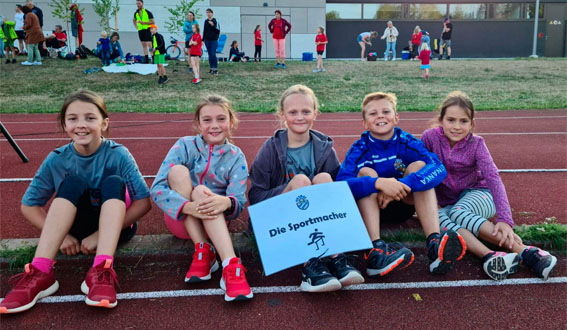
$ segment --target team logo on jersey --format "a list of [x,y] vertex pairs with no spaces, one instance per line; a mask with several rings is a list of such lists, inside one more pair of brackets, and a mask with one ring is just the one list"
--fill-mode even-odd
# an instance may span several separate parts
[[397,158],[394,163],[394,166],[396,170],[397,171],[401,174],[403,175],[405,172],[407,167],[406,166],[403,162],[402,159],[398,158]]

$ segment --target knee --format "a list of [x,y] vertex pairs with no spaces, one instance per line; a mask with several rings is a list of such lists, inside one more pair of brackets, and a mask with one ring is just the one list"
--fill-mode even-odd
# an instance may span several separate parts
[[203,185],[198,185],[200,186],[195,187],[192,192],[191,195],[191,199],[194,201],[199,201],[205,199],[208,195],[206,194],[211,192],[210,189]]
[[80,177],[75,175],[72,175],[65,178],[60,184],[56,194],[56,198],[63,198],[71,202],[76,206],[79,204],[79,198],[86,193],[88,189],[88,185],[87,181]]
[[334,181],[333,180],[330,174],[325,172],[323,172],[318,174],[312,179],[313,184],[329,183]]
[[370,176],[371,177],[378,177],[378,175],[376,171],[374,169],[366,167],[362,167],[364,168],[361,168],[358,174],[358,177]]
[[170,168],[168,175],[168,180],[169,182],[174,181],[186,181],[189,177],[190,179],[189,170],[186,166],[182,165],[174,165],[174,166]]
[[426,164],[425,162],[421,161],[415,161],[407,166],[405,173],[405,175],[407,175],[411,173],[414,173],[418,171],[423,168]]
[[107,200],[112,199],[118,199],[125,202],[125,182],[121,177],[116,175],[112,175],[104,179],[101,186],[101,204],[104,204]]
[[299,175],[295,175],[289,183],[289,184],[292,188],[293,189],[297,189],[302,187],[309,186],[311,185],[311,181],[308,176],[301,174],[297,174]]

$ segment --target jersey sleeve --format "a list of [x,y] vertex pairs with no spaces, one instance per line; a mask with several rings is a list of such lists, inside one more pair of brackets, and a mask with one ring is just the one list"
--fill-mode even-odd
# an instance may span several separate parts
[[422,161],[426,164],[418,171],[399,179],[399,181],[410,187],[413,192],[425,191],[431,189],[440,184],[447,175],[446,169],[437,156],[437,155],[427,150],[423,142],[408,134],[404,134],[402,138],[407,140],[406,153],[404,157],[407,165],[417,161]]
[[245,157],[240,149],[236,161],[233,165],[229,172],[229,182],[228,186],[226,190],[226,196],[230,198],[234,198],[236,200],[235,207],[233,211],[230,215],[227,215],[227,219],[233,219],[237,217],[243,210],[246,202],[246,196],[248,173],[248,169]]
[[122,152],[122,158],[120,171],[121,173],[121,177],[125,180],[126,186],[130,195],[132,200],[134,201],[149,197],[150,195],[148,187],[140,171],[134,158],[127,148],[125,147],[121,148]]
[[154,17],[152,13],[148,10],[146,10],[147,14],[148,14],[148,18],[151,19],[155,18]]
[[55,152],[51,152],[41,165],[27,189],[22,199],[22,204],[29,206],[45,206],[49,200],[53,195],[55,191],[54,180],[51,168],[56,156]]
[[339,181],[346,181],[353,195],[356,200],[363,198],[377,192],[375,185],[377,178],[368,176],[358,178],[359,166],[358,168],[358,163],[364,164],[364,155],[365,149],[360,147],[360,140],[354,143],[347,153],[343,162],[340,167],[336,180]]

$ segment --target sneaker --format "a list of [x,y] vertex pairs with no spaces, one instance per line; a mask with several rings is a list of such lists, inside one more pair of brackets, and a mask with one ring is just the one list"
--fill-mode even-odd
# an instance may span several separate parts
[[33,62],[32,65],[37,66],[41,66],[42,64],[42,62],[40,61],[35,61],[37,62]]
[[311,258],[303,268],[302,273],[302,282],[299,289],[304,292],[325,292],[338,290],[342,288],[342,285],[336,277],[332,275],[325,262],[318,258]]
[[87,305],[98,307],[114,308],[117,304],[115,285],[116,283],[118,286],[117,276],[112,266],[112,261],[108,258],[105,263],[101,263],[97,266],[91,267],[87,273],[85,280],[81,283],[81,291],[87,295],[85,301]]
[[518,269],[519,259],[519,255],[515,253],[491,252],[484,257],[483,268],[485,272],[488,276],[494,280],[503,280],[507,278],[511,274],[515,273]]
[[450,60],[451,58],[451,56],[447,56],[447,60]]
[[228,264],[223,270],[220,285],[221,289],[225,291],[225,301],[232,301],[247,300],[252,298],[253,294],[247,282],[245,275],[246,270],[242,264],[239,258],[233,257]]
[[316,67],[313,71],[313,73],[317,73],[321,71],[317,68]]
[[430,265],[430,272],[436,274],[445,274],[450,271],[456,261],[461,260],[466,252],[466,244],[461,235],[454,231],[451,230],[446,232],[438,239],[433,239],[430,243],[428,250],[428,257],[432,262]]
[[0,314],[13,313],[21,312],[29,309],[35,305],[39,299],[51,295],[57,291],[59,287],[59,283],[55,279],[55,275],[53,270],[49,273],[44,273],[31,264],[26,264],[24,273],[18,274],[12,277],[9,282],[15,284],[12,289],[0,303]]
[[546,281],[553,270],[557,262],[557,258],[546,251],[536,247],[528,246],[521,254],[521,262],[527,266],[541,278]]
[[197,84],[201,82],[201,81],[200,77],[199,79],[196,79],[195,84]]
[[29,66],[33,65],[33,63],[28,61],[25,61],[21,63],[22,65]]
[[281,65],[278,61],[278,63],[276,63],[275,67],[277,68],[281,67]]
[[367,269],[367,274],[370,276],[374,276],[378,275],[383,276],[397,268],[402,269],[407,267],[413,263],[414,259],[414,254],[407,248],[400,243],[394,243],[388,244],[381,240],[377,240],[373,242],[374,249],[373,247],[365,257]]
[[196,78],[195,78],[190,81],[194,84],[195,84],[197,80]]
[[163,84],[163,77],[160,76],[158,79],[158,84]]
[[441,54],[438,59],[438,60],[442,60],[443,58],[443,57]]
[[167,76],[164,76],[162,82],[162,84],[164,84],[168,82],[169,81]]
[[286,65],[284,64],[282,64],[281,67],[282,69],[286,69]]
[[364,283],[364,279],[360,272],[353,266],[348,257],[353,257],[342,254],[339,254],[336,258],[331,258],[329,261],[329,267],[332,273],[338,280],[343,287],[355,284],[359,284]]
[[321,68],[320,71],[321,72],[325,72],[326,71],[325,68]]
[[211,68],[208,73],[209,74],[213,74],[213,70]]
[[218,70],[213,70],[212,74],[214,75],[218,75]]
[[10,59],[6,59],[5,65],[6,64],[10,64],[11,63]]
[[192,68],[188,68],[187,73],[193,73],[193,69]]
[[219,269],[219,265],[216,259],[216,254],[212,246],[207,243],[200,242],[195,244],[195,251],[193,255],[193,259],[190,268],[187,273],[185,277],[185,283],[193,283],[205,281],[211,279],[211,274]]
[[12,60],[12,64],[15,64],[17,62],[15,58],[13,59]]

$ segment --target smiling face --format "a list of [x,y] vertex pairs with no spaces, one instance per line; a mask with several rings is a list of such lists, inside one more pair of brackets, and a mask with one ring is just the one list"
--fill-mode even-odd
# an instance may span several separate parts
[[194,18],[193,12],[192,14],[191,12],[187,14],[187,20],[191,22],[195,19]]
[[211,104],[202,107],[199,114],[198,128],[202,135],[205,142],[210,145],[217,144],[224,144],[227,137],[229,137],[231,129],[229,112],[219,105]]
[[83,155],[89,155],[95,152],[102,142],[102,133],[108,129],[109,125],[109,118],[104,118],[98,108],[94,104],[81,101],[73,101],[67,108],[64,118],[64,130],[73,141],[73,146],[77,152]]
[[468,136],[472,129],[474,125],[474,121],[470,117],[469,112],[465,109],[457,105],[452,105],[447,108],[443,117],[440,121],[441,126],[443,129],[444,134],[449,140],[451,147]]
[[283,103],[282,111],[280,113],[280,117],[288,129],[288,134],[300,135],[309,134],[309,131],[312,127],[317,115],[313,99],[307,95],[299,93],[295,93],[286,97]]
[[363,127],[368,130],[374,138],[382,140],[387,140],[391,139],[394,133],[394,129],[397,125],[399,121],[399,117],[392,104],[387,99],[380,99],[376,100],[373,100],[366,104],[364,108],[364,112]]

